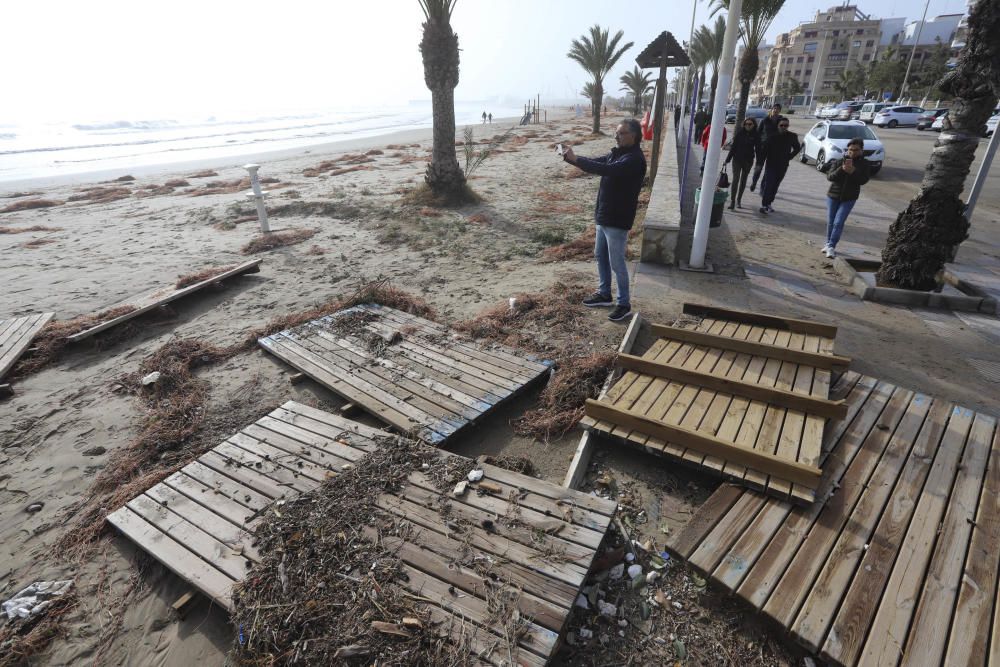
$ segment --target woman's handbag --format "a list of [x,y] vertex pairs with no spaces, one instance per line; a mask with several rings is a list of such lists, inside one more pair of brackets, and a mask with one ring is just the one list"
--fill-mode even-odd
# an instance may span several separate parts
[[717,187],[723,189],[729,188],[730,184],[726,168],[727,167],[723,166],[717,183]]

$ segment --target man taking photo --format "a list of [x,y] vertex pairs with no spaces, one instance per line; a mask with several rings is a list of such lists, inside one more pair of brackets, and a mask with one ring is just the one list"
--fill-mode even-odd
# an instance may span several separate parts
[[590,158],[576,156],[570,147],[563,148],[563,160],[588,173],[601,175],[601,179],[595,207],[596,238],[595,251],[599,280],[598,290],[582,302],[589,307],[615,306],[611,296],[611,275],[613,271],[618,290],[617,305],[608,316],[611,321],[622,321],[631,313],[628,271],[626,256],[628,233],[633,225],[638,203],[638,197],[647,169],[646,161],[640,147],[642,126],[634,119],[627,119],[619,125],[615,133],[616,146],[605,156]]

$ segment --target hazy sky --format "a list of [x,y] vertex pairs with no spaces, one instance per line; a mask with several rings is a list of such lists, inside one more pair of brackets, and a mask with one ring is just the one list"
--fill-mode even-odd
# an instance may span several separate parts
[[[0,62],[6,63],[0,120],[51,119],[163,118],[182,113],[204,114],[249,110],[302,110],[388,104],[428,98],[418,48],[422,15],[416,0],[346,0],[263,2],[256,0],[176,0],[161,3],[109,0],[35,2],[28,0],[4,2],[4,36],[0,43]],[[461,46],[461,80],[455,96],[466,101],[506,96],[520,100],[540,92],[543,101],[573,97],[588,78],[581,68],[565,57],[571,41],[594,23],[625,32],[625,41],[636,42],[605,81],[605,90],[618,91],[620,75],[634,65],[635,55],[664,28],[681,41],[690,35],[691,0],[626,3],[603,0],[459,0],[452,20]],[[837,3],[788,0],[768,35],[769,39]],[[913,0],[865,0],[858,6],[872,16],[918,19],[924,5]],[[931,0],[928,15],[964,12],[965,0]],[[696,26],[709,21],[710,4],[698,2]]]

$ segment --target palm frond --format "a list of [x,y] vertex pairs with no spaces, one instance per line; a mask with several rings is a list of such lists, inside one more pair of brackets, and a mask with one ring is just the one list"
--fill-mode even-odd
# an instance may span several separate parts
[[426,20],[432,20],[440,21],[441,19],[449,22],[457,0],[417,0],[425,16]]

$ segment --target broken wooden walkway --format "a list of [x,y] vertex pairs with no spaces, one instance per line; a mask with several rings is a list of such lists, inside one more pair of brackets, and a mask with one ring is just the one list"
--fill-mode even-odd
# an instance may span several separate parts
[[812,322],[685,304],[685,312],[703,318],[692,328],[650,325],[657,340],[641,357],[619,354],[618,364],[628,370],[603,398],[587,403],[583,426],[618,441],[721,475],[776,496],[804,503],[812,502],[822,473],[818,465],[825,420],[843,415],[846,406],[828,398],[831,370],[845,366],[850,360],[832,353],[836,328]]
[[[408,578],[396,583],[426,602],[431,618],[442,628],[462,626],[463,641],[471,634],[470,648],[487,664],[510,664],[503,632],[488,620],[487,599],[497,584],[459,563],[490,560],[518,593],[517,604],[523,617],[531,619],[515,653],[517,664],[544,665],[557,648],[566,621],[616,509],[614,502],[566,489],[555,484],[469,460],[469,468],[482,468],[486,485],[492,485],[492,493],[476,494],[476,483],[461,497],[447,496],[450,522],[442,514],[441,493],[424,472],[415,471],[401,490],[377,500],[381,509],[414,526],[407,539],[383,538],[400,558]],[[349,420],[290,401],[109,515],[107,520],[133,542],[225,609],[232,609],[231,590],[261,558],[252,541],[261,515],[275,500],[314,490],[380,445],[374,438],[388,434]],[[502,519],[509,511],[514,502],[521,519],[513,525]],[[469,520],[459,536],[450,525],[457,517]],[[378,538],[373,528],[364,529],[369,538]],[[503,655],[492,653],[503,646]]]
[[680,531],[667,537],[667,547],[702,572],[716,584],[736,594],[829,663],[839,665],[1000,665],[1000,598],[997,591],[1000,566],[1000,436],[996,418],[856,373],[846,373],[834,388],[834,396],[847,399],[848,415],[828,426],[823,447],[823,478],[814,505],[802,508],[729,483],[719,488]]
[[412,433],[428,443],[438,445],[481,418],[485,414],[549,373],[550,363],[533,359],[504,346],[479,344],[437,323],[388,307],[367,303],[258,340],[262,347],[306,375],[404,433]]
[[166,304],[212,285],[220,283],[225,280],[242,274],[259,272],[260,259],[255,259],[240,264],[204,280],[179,289],[173,286],[162,288],[154,292],[125,301],[109,308],[114,309],[131,306],[132,310],[82,331],[67,337],[68,341],[75,343],[132,319]]
[[28,348],[35,337],[55,313],[49,312],[22,317],[0,320],[0,381]]

